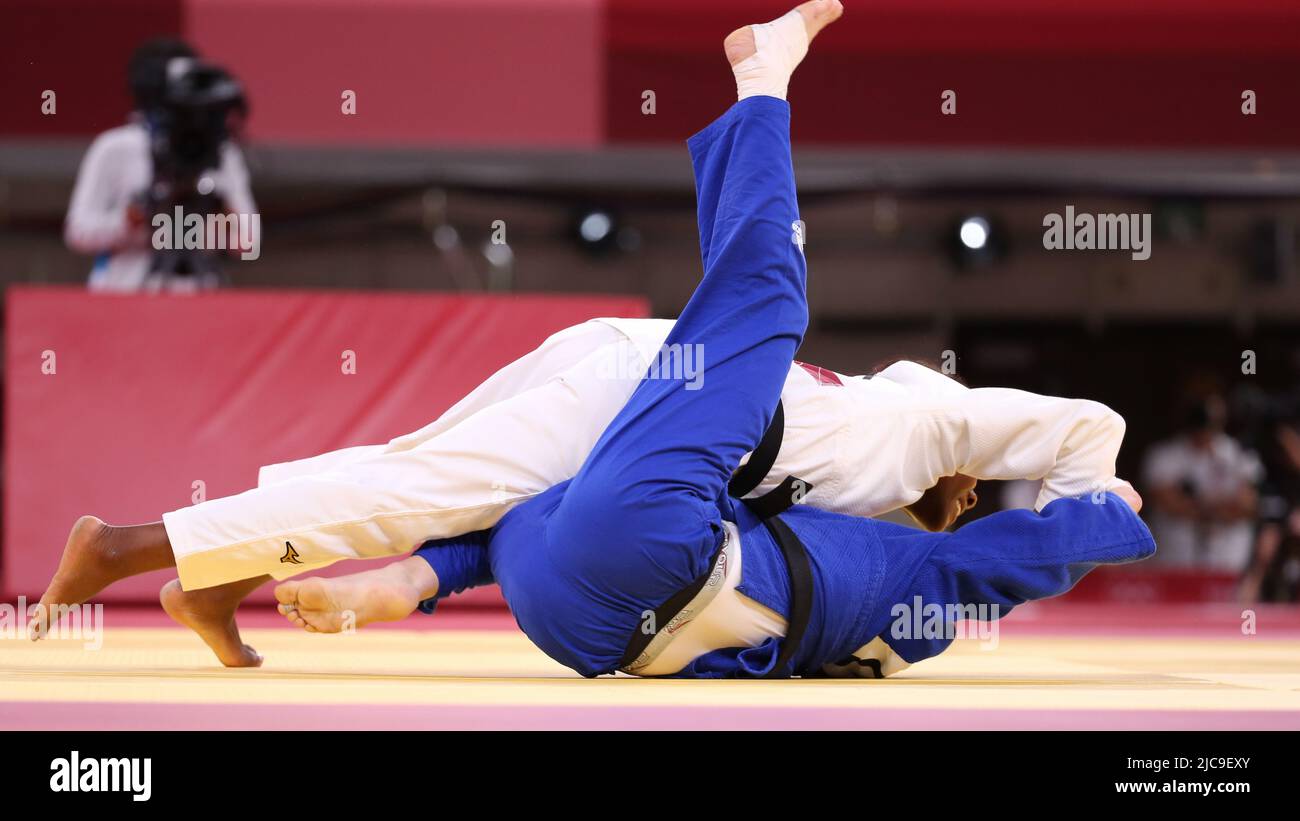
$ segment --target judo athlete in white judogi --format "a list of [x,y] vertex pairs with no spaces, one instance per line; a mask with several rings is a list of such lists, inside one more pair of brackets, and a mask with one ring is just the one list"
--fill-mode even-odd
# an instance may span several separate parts
[[[239,601],[268,578],[281,580],[343,560],[404,555],[425,542],[492,528],[512,508],[573,477],[644,378],[681,378],[689,391],[708,389],[709,346],[664,345],[675,324],[666,320],[600,319],[558,332],[533,352],[504,368],[427,427],[383,445],[357,447],[261,469],[257,489],[166,513],[161,523],[117,528],[86,516],[72,530],[60,568],[41,602],[44,606],[82,602],[119,577],[175,565],[180,580],[163,591],[163,603],[175,617],[199,632],[226,665],[257,665],[261,658],[239,641],[232,614]],[[854,516],[873,516],[904,507],[927,529],[942,530],[973,504],[978,479],[1043,479],[1036,510],[1057,499],[1132,489],[1115,477],[1115,459],[1125,431],[1121,417],[1099,403],[998,388],[971,389],[923,365],[903,361],[868,377],[843,375],[800,363],[789,365],[776,418],[754,452],[743,457],[732,482],[732,494],[775,513],[795,503]]]
[[[684,371],[694,366],[662,351],[672,320],[596,320],[559,332],[533,352],[507,366],[425,428],[382,445],[352,448],[260,469],[258,489],[176,510],[163,516],[183,588],[198,589],[264,574],[281,579],[344,559],[403,555],[424,541],[492,527],[512,506],[572,477],[653,362]],[[777,460],[745,498],[763,498],[796,480],[797,502],[851,515],[872,516],[915,504],[944,477],[965,476],[975,479],[1044,479],[1036,510],[1057,498],[1108,491],[1116,486],[1115,461],[1124,434],[1123,418],[1097,402],[1042,396],[1014,389],[968,387],[923,365],[902,360],[867,378],[796,364],[791,367],[782,393],[784,424]],[[959,493],[934,529],[948,525],[970,502]],[[696,382],[708,383],[708,349],[687,355],[702,363]],[[294,561],[284,563],[289,543]]]

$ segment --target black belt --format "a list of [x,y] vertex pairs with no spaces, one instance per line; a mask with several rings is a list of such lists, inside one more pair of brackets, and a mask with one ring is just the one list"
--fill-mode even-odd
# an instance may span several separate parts
[[[790,610],[786,631],[776,661],[764,678],[785,678],[791,675],[789,668],[800,647],[810,619],[814,594],[811,566],[805,546],[784,522],[774,517],[763,521],[781,551],[787,566],[791,589]],[[673,620],[701,591],[712,575],[725,539],[716,552],[707,570],[689,586],[671,597],[653,611],[655,630],[643,630],[644,621],[635,629],[624,653],[618,664],[618,669],[626,669],[638,659],[653,639],[658,628],[668,626]]]
[[791,585],[790,612],[787,629],[776,661],[772,668],[763,678],[787,678],[794,672],[787,671],[800,647],[810,619],[814,593],[811,567],[805,546],[781,519],[774,517],[766,519],[764,523],[776,541],[785,559],[789,573]]
[[[780,486],[758,498],[741,500],[761,518],[780,549],[787,565],[791,586],[790,612],[785,635],[773,667],[762,678],[787,678],[792,671],[787,670],[799,649],[810,619],[813,597],[813,585],[811,567],[806,548],[790,528],[776,516],[799,501],[798,492],[806,493],[812,486],[793,477],[787,477]],[[783,438],[784,418],[782,405],[778,402],[772,422],[747,463],[736,471],[728,487],[728,493],[738,499],[758,486],[775,463]],[[654,625],[665,626],[698,595],[710,578],[725,540],[715,552],[708,569],[688,587],[671,597],[654,610]],[[646,632],[638,625],[618,666],[624,668],[632,664],[642,653],[654,637],[654,631]]]
[[[784,415],[782,403],[778,401],[772,421],[756,448],[751,452],[749,460],[735,471],[728,485],[728,493],[732,498],[740,499],[755,490],[767,476],[775,465],[782,444],[784,428]],[[787,476],[779,485],[761,496],[744,500],[757,515],[764,519],[770,519],[800,502],[813,488],[812,484],[793,476]]]
[[775,488],[763,495],[752,499],[741,498],[756,488],[772,469],[779,454],[784,432],[784,414],[782,402],[778,401],[772,421],[748,461],[735,472],[728,487],[729,494],[743,502],[761,518],[776,542],[785,560],[791,584],[790,612],[786,632],[776,662],[764,678],[787,678],[794,671],[787,671],[800,647],[810,619],[814,593],[811,567],[806,547],[785,522],[778,518],[779,514],[800,502],[812,488],[812,484],[789,475]]
[[618,669],[625,669],[638,659],[655,636],[658,629],[670,625],[673,619],[697,596],[707,583],[713,572],[726,541],[725,537],[720,543],[712,558],[706,571],[689,586],[671,597],[653,610],[653,629],[646,630],[644,617],[635,630],[623,656],[618,665]]

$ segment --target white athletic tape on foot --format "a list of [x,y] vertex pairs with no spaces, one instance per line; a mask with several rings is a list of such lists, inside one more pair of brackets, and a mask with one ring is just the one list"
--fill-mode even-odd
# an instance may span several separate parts
[[737,83],[738,99],[762,95],[785,99],[791,75],[808,51],[809,40],[803,15],[795,9],[772,22],[750,26],[755,40],[756,52],[733,67]]

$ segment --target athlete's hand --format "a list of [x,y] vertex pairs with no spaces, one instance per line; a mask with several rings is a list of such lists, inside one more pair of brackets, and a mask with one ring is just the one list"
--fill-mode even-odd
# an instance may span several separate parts
[[1133,487],[1131,484],[1126,481],[1119,486],[1112,488],[1110,492],[1116,495],[1132,508],[1135,513],[1140,513],[1142,506],[1142,498]]

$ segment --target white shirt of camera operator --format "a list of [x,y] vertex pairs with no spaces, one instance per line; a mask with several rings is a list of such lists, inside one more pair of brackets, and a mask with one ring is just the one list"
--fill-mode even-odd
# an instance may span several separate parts
[[[132,291],[149,289],[186,290],[202,287],[193,277],[149,277],[153,251],[151,240],[154,229],[147,222],[133,225],[128,216],[129,206],[152,184],[153,170],[149,133],[142,120],[137,119],[96,136],[81,164],[64,228],[65,242],[72,250],[97,256],[88,281],[91,291]],[[234,142],[228,140],[222,145],[220,167],[208,174],[214,184],[214,193],[221,198],[230,213],[254,216],[256,209],[242,152]],[[260,232],[260,219],[240,220],[252,233]],[[240,237],[245,246],[260,248],[260,236]]]
[[[1228,434],[1216,433],[1208,449],[1195,448],[1185,436],[1154,444],[1146,456],[1143,472],[1147,486],[1169,485],[1183,486],[1197,502],[1209,503],[1232,497],[1244,486],[1257,484],[1263,477],[1263,467],[1257,455],[1243,447]],[[1223,522],[1195,522],[1153,509],[1150,513],[1152,527],[1159,547],[1158,560],[1169,565],[1198,566],[1229,572],[1241,572],[1249,561],[1253,545],[1254,521],[1249,519]]]

